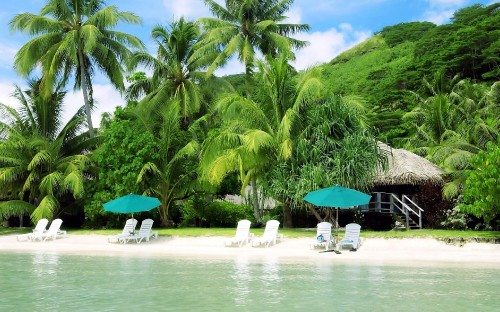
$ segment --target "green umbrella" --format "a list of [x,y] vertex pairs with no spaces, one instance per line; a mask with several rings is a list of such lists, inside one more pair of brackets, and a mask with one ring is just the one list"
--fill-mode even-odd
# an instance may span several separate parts
[[[310,192],[303,199],[308,202],[317,206],[325,207],[338,208],[350,208],[354,206],[365,205],[369,203],[372,196],[359,191],[337,185],[330,187]],[[338,209],[336,209],[337,215],[337,225],[338,223]]]
[[122,196],[104,204],[103,205],[105,211],[121,213],[131,213],[133,218],[133,212],[139,212],[148,211],[161,205],[160,201],[154,197],[150,197],[134,194],[127,194],[129,195]]

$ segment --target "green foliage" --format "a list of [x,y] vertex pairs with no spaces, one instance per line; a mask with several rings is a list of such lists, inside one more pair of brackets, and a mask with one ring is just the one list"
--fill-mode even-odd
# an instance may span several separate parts
[[281,53],[289,53],[294,48],[304,47],[307,43],[289,36],[296,33],[309,30],[309,26],[305,24],[293,24],[285,22],[286,16],[284,15],[290,8],[294,0],[271,1],[253,0],[240,1],[226,0],[223,6],[214,0],[204,0],[205,4],[216,18],[200,18],[197,22],[205,32],[204,37],[197,47],[198,52],[194,55],[195,59],[202,57],[212,60],[207,72],[210,76],[215,69],[223,65],[234,55],[238,55],[238,60],[244,64],[247,80],[255,67],[256,50],[268,55],[275,57]]
[[233,226],[240,220],[245,219],[254,220],[252,207],[249,205],[233,204],[235,203],[220,201],[214,201],[209,204],[204,210],[202,215],[204,220],[208,223],[210,227],[229,227]]
[[364,124],[364,113],[339,96],[333,96],[318,105],[309,108],[304,119],[306,127],[294,141],[295,144],[290,158],[275,165],[266,175],[267,187],[271,195],[283,202],[290,203],[297,207],[303,207],[303,198],[309,191],[337,184],[362,190],[366,190],[370,187],[377,166],[384,163],[385,158],[380,153],[375,140]]
[[463,193],[463,203],[459,205],[461,210],[472,214],[483,219],[488,222],[499,216],[500,212],[500,146],[490,141],[486,151],[482,151],[470,159],[472,170],[467,170],[465,187]]
[[445,211],[445,218],[440,224],[446,229],[460,230],[464,230],[468,229],[468,223],[470,222],[470,218],[468,217],[467,213],[465,213],[457,206],[453,208]]
[[[321,66],[324,80],[328,93],[347,96],[362,96],[371,112],[369,122],[377,129],[381,139],[393,145],[406,136],[408,132],[407,128],[401,120],[402,113],[413,107],[411,96],[407,91],[416,89],[421,78],[414,70],[413,53],[415,42],[405,42],[393,47],[388,46],[381,34],[374,36],[362,43],[336,57],[330,64]],[[385,113],[390,118],[383,118]]]
[[61,125],[62,103],[65,93],[56,88],[48,97],[42,97],[40,81],[30,81],[31,90],[22,91],[17,87],[15,95],[20,102],[21,108],[17,110],[11,107],[0,104],[0,109],[4,114],[5,121],[0,121],[0,132],[6,139],[0,142],[0,189],[6,189],[20,200],[13,200],[2,203],[0,213],[4,216],[30,214],[33,223],[42,218],[52,219],[65,209],[60,204],[69,197],[80,198],[85,194],[84,178],[91,163],[85,152],[94,147],[94,141],[89,139],[88,133],[80,133],[83,123],[82,112],[78,112],[71,118],[67,124]]
[[200,165],[203,178],[211,183],[219,184],[228,173],[239,172],[243,188],[252,183],[253,205],[257,219],[259,219],[260,209],[257,201],[256,182],[273,167],[275,163],[290,157],[296,136],[304,126],[300,121],[300,114],[321,97],[322,85],[319,78],[319,72],[316,68],[296,76],[293,69],[288,63],[288,55],[284,54],[275,59],[269,58],[264,62],[259,62],[259,71],[256,75],[255,92],[251,97],[244,97],[238,94],[230,93],[220,97],[215,104],[215,112],[221,123],[220,128],[213,131],[203,144]]
[[21,47],[16,54],[13,67],[25,78],[35,69],[40,68],[43,73],[41,83],[44,95],[48,95],[56,83],[58,79],[62,78],[62,83],[68,83],[70,75],[75,77],[75,88],[83,90],[87,121],[90,132],[93,137],[93,128],[91,116],[91,109],[93,104],[91,80],[95,70],[100,70],[118,90],[124,90],[124,82],[122,62],[130,57],[131,53],[130,49],[144,49],[143,43],[135,36],[113,30],[116,25],[121,21],[134,24],[140,24],[140,18],[129,12],[119,12],[116,6],[105,6],[105,1],[76,0],[72,1],[60,0],[46,0],[44,6],[38,15],[30,13],[22,13],[15,16],[9,22],[12,31],[21,31],[33,38]]
[[389,46],[393,47],[397,45],[406,41],[414,42],[421,38],[425,33],[436,26],[436,25],[430,22],[410,22],[408,23],[402,23],[392,26],[387,26],[383,28],[380,32],[386,41]]
[[143,102],[148,102],[155,107],[167,101],[174,100],[179,102],[182,117],[192,119],[193,115],[199,111],[201,103],[200,92],[198,84],[204,76],[204,72],[199,72],[208,65],[208,61],[190,60],[195,52],[194,46],[199,40],[200,35],[198,29],[193,22],[188,22],[182,17],[166,27],[159,25],[154,26],[151,31],[151,35],[157,47],[156,58],[143,51],[134,53],[128,64],[131,69],[141,65],[152,71],[152,77],[148,78],[141,72],[135,74],[129,78],[132,83],[127,89],[127,99],[137,100],[144,96]]
[[240,219],[247,219],[254,223],[253,211],[251,206],[243,204],[239,204],[223,201],[213,201],[207,202],[205,197],[199,196],[195,196],[192,198],[184,202],[181,210],[182,218],[181,226],[186,226],[197,225],[207,227],[234,227]]
[[487,142],[495,141],[500,131],[499,119],[492,117],[500,113],[498,103],[495,102],[498,84],[494,83],[489,90],[481,85],[472,83],[468,80],[458,80],[457,76],[452,79],[448,78],[443,70],[436,73],[430,81],[424,80],[424,85],[427,90],[428,97],[421,97],[417,96],[418,104],[412,111],[403,116],[413,127],[413,134],[407,139],[407,148],[413,149],[421,155],[427,157],[436,164],[445,169],[449,181],[443,189],[444,197],[453,198],[461,193],[465,181],[464,170],[468,168],[470,157],[485,149]]
[[457,11],[452,18],[452,24],[441,25],[430,30],[418,41],[415,50],[416,63],[420,72],[424,74],[429,74],[445,68],[451,74],[461,74],[463,78],[480,79],[498,79],[500,71],[499,63],[500,47],[497,40],[500,36],[500,4],[496,3],[485,7],[478,4]]
[[136,193],[141,194],[145,188],[137,183],[137,178],[142,168],[147,162],[156,160],[159,156],[155,140],[151,134],[143,129],[137,121],[132,119],[127,119],[126,113],[121,108],[117,108],[114,115],[114,119],[109,126],[101,135],[100,139],[102,143],[92,156],[96,166],[96,179],[88,182],[91,190],[85,201],[85,213],[91,224],[94,220],[98,222],[98,217],[104,215],[102,204],[118,197],[131,193]]

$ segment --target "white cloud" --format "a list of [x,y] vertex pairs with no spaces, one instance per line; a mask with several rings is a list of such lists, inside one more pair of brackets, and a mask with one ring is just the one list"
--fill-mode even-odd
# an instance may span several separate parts
[[0,67],[4,68],[11,69],[14,62],[14,57],[17,52],[19,48],[9,43],[5,42],[0,42]]
[[332,28],[323,32],[316,32],[296,35],[297,39],[304,40],[309,42],[309,46],[296,52],[296,61],[292,64],[299,70],[323,63],[328,62],[342,52],[365,40],[371,36],[371,32],[353,31],[351,26],[347,24],[343,24],[339,26],[340,31],[335,28]]
[[14,92],[15,88],[13,83],[9,81],[1,80],[0,81],[0,103],[2,103],[6,105],[13,106],[13,107],[17,106],[17,100],[16,100],[10,95]]
[[211,15],[208,9],[202,1],[198,0],[185,0],[181,1],[163,0],[163,4],[167,11],[172,13],[173,19],[177,20],[183,16],[189,20],[193,20],[198,18],[202,16],[209,16]]
[[[125,106],[126,102],[121,96],[119,92],[115,90],[113,86],[102,84],[93,84],[93,96],[96,103],[92,115],[92,121],[95,128],[99,127],[102,113],[108,112],[113,113],[117,106]],[[64,103],[63,119],[66,123],[84,104],[82,91],[78,90],[74,92],[68,92],[65,98]]]
[[422,18],[426,21],[431,22],[437,25],[441,25],[447,23],[452,16],[455,11],[455,10],[434,11],[428,11],[424,12],[424,17]]
[[467,4],[468,0],[427,0],[429,7],[423,14],[422,20],[433,22],[433,23],[440,25],[448,22],[453,15],[455,11]]
[[298,24],[302,23],[302,14],[301,10],[297,7],[292,7],[289,11],[284,14],[287,16],[287,19],[284,21],[285,23]]
[[219,77],[226,75],[230,75],[235,74],[244,73],[245,71],[244,65],[240,62],[236,56],[233,56],[226,64],[224,67],[217,69],[213,74]]

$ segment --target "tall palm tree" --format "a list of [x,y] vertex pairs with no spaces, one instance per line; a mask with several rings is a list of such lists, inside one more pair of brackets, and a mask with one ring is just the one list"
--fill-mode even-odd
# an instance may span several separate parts
[[[385,169],[386,159],[373,136],[363,119],[365,113],[352,105],[350,101],[340,96],[330,96],[307,110],[301,120],[305,127],[295,139],[291,157],[274,166],[267,172],[264,180],[267,184],[266,187],[272,196],[284,204],[284,223],[292,218],[286,214],[291,212],[291,208],[304,208],[303,196],[309,191],[337,184],[365,191],[367,191],[372,184],[379,164]],[[320,223],[323,219],[312,205],[306,205],[310,212],[317,217]],[[328,216],[329,209],[326,210]]]
[[445,169],[449,179],[443,190],[444,197],[452,198],[460,194],[465,182],[465,171],[469,166],[469,161],[472,156],[485,149],[487,142],[496,141],[499,134],[500,126],[498,118],[492,117],[500,114],[498,103],[492,101],[497,88],[497,84],[493,84],[490,90],[466,80],[457,81],[455,77],[448,82],[443,73],[439,73],[434,76],[434,83],[423,82],[432,91],[429,97],[418,97],[419,101],[416,108],[402,117],[414,125],[415,132],[413,136],[409,138],[407,146]]
[[169,215],[169,209],[176,200],[186,198],[190,191],[190,187],[196,180],[196,176],[193,176],[198,149],[196,141],[190,140],[191,134],[181,129],[179,116],[180,112],[179,102],[175,101],[171,101],[166,104],[162,103],[155,107],[138,107],[136,114],[145,131],[149,131],[157,143],[159,157],[154,161],[150,161],[143,166],[137,178],[137,183],[143,183],[146,187],[145,194],[158,197],[161,203],[159,210],[161,225],[167,227],[171,226],[172,222]]
[[256,94],[252,99],[233,93],[219,98],[215,105],[215,109],[222,123],[221,129],[205,140],[203,144],[200,165],[203,177],[212,183],[220,183],[229,172],[240,172],[243,189],[249,184],[252,186],[253,206],[257,220],[261,221],[256,188],[257,179],[261,177],[277,162],[289,158],[292,152],[293,141],[300,127],[300,116],[302,111],[317,100],[321,95],[321,86],[319,70],[313,69],[295,77],[293,69],[289,66],[287,55],[283,54],[277,60],[269,57],[266,62],[259,62],[258,84]]
[[26,213],[31,213],[31,219],[35,222],[42,218],[51,218],[59,211],[61,199],[69,193],[77,199],[84,191],[83,185],[84,175],[90,160],[83,154],[93,147],[95,140],[89,139],[89,133],[81,133],[81,129],[84,123],[84,114],[81,108],[66,125],[61,125],[62,103],[65,93],[58,90],[54,91],[49,98],[40,96],[39,82],[31,82],[32,89],[24,92],[17,86],[15,95],[19,100],[21,107],[18,111],[7,105],[0,106],[5,113],[6,121],[0,122],[0,128],[5,139],[0,145],[0,186],[4,189],[10,189],[13,195],[18,195],[19,200],[13,200],[5,202],[0,205],[0,212],[4,215],[22,215]]
[[138,100],[141,96],[146,95],[143,102],[149,102],[153,106],[172,100],[178,101],[181,109],[180,113],[183,118],[192,119],[193,114],[197,113],[200,108],[200,93],[198,85],[205,75],[200,70],[207,65],[200,63],[200,59],[193,58],[194,46],[199,39],[199,31],[193,22],[188,22],[183,18],[173,22],[167,27],[157,25],[151,30],[151,35],[157,46],[157,55],[154,57],[144,52],[136,52],[131,59],[129,66],[133,69],[140,64],[153,71],[152,78],[136,79],[127,90],[127,97],[132,100]]
[[39,66],[43,74],[41,83],[45,96],[49,96],[54,85],[60,78],[65,84],[71,75],[75,76],[75,89],[81,89],[83,94],[87,122],[91,135],[94,135],[91,113],[93,104],[92,93],[92,78],[94,74],[98,70],[108,77],[113,85],[119,90],[124,90],[124,81],[122,65],[125,60],[129,59],[132,51],[128,48],[143,49],[143,43],[136,37],[128,34],[112,30],[120,21],[135,24],[140,23],[140,18],[130,12],[121,12],[114,6],[105,6],[105,1],[99,0],[47,0],[39,15],[28,13],[22,13],[15,16],[10,22],[11,30],[20,31],[34,37],[29,41],[17,52],[14,62],[14,66],[18,73],[25,77]]
[[294,48],[302,48],[308,43],[289,37],[295,33],[309,30],[309,26],[305,24],[293,24],[283,23],[286,18],[283,14],[289,10],[295,0],[225,0],[225,7],[213,0],[203,0],[216,18],[200,18],[198,22],[206,32],[203,39],[198,48],[198,55],[206,55],[212,59],[214,51],[218,54],[208,69],[208,74],[212,74],[214,70],[225,64],[230,57],[237,53],[239,59],[244,65],[247,76],[251,74],[255,65],[256,49],[263,54],[275,56],[282,52],[286,52]]

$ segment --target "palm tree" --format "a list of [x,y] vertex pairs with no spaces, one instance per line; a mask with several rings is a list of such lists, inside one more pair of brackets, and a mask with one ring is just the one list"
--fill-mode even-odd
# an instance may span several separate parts
[[157,46],[157,54],[156,58],[144,52],[138,52],[133,55],[129,66],[134,69],[138,64],[152,70],[153,74],[151,78],[138,79],[134,81],[127,91],[128,98],[135,101],[145,94],[144,102],[150,102],[150,105],[157,106],[158,103],[164,103],[170,100],[179,101],[181,109],[181,116],[191,120],[193,115],[200,110],[200,92],[197,84],[201,81],[204,75],[200,71],[206,64],[199,63],[199,59],[193,58],[194,46],[199,39],[198,28],[191,22],[187,22],[182,18],[171,23],[168,28],[160,25],[155,26],[151,31],[151,35]]
[[294,48],[300,48],[306,46],[306,42],[288,37],[298,32],[309,30],[309,26],[305,24],[288,24],[282,22],[287,18],[283,14],[289,10],[295,0],[245,0],[241,1],[225,0],[225,7],[219,4],[214,0],[203,0],[216,18],[200,18],[198,22],[206,32],[203,39],[199,44],[196,56],[205,55],[212,59],[214,52],[218,54],[208,69],[208,74],[212,74],[215,69],[224,65],[231,56],[238,53],[238,58],[244,65],[248,80],[255,65],[256,49],[265,55],[275,56],[282,52],[287,52]]
[[466,80],[457,81],[456,77],[448,81],[442,71],[434,76],[434,82],[423,81],[433,95],[426,98],[418,97],[419,102],[415,109],[403,116],[408,121],[414,125],[415,133],[408,141],[407,146],[423,156],[427,156],[431,161],[444,168],[449,178],[449,182],[444,186],[443,193],[445,197],[452,198],[460,194],[465,182],[465,171],[469,166],[469,161],[472,156],[485,149],[487,142],[496,141],[500,125],[497,118],[490,118],[499,114],[498,104],[493,100],[498,84],[493,84],[490,90]]
[[263,176],[278,161],[286,160],[291,156],[293,143],[295,136],[300,128],[300,116],[302,111],[317,100],[321,95],[321,83],[319,79],[320,74],[318,69],[312,69],[295,78],[293,70],[289,65],[287,55],[285,54],[275,59],[269,57],[266,62],[259,62],[259,68],[257,92],[252,100],[237,94],[228,94],[220,98],[216,103],[215,109],[222,123],[221,129],[205,140],[203,144],[200,165],[203,177],[210,182],[217,184],[230,172],[240,172],[243,189],[249,184],[252,186],[253,206],[257,220],[261,221],[256,185],[257,179]]
[[179,116],[180,112],[179,102],[175,101],[171,101],[166,104],[162,103],[155,107],[139,107],[136,112],[139,121],[143,126],[144,130],[149,131],[155,139],[157,143],[159,157],[154,161],[150,161],[143,166],[137,178],[137,183],[142,183],[146,188],[144,194],[159,197],[161,204],[159,210],[161,225],[167,227],[173,225],[169,215],[169,209],[175,201],[186,198],[189,194],[196,177],[194,171],[198,147],[196,141],[190,141],[190,133],[181,129]]
[[[291,157],[274,166],[267,172],[264,180],[267,184],[266,186],[273,198],[277,198],[284,206],[284,223],[292,216],[286,217],[286,212],[291,213],[291,208],[304,208],[303,198],[309,191],[337,184],[365,191],[372,185],[378,166],[385,167],[386,159],[369,128],[364,123],[364,112],[352,105],[350,101],[340,96],[330,96],[307,110],[301,120],[305,127],[295,138]],[[323,219],[312,205],[305,205],[320,223]],[[331,210],[327,209],[327,214]]]
[[79,110],[67,124],[61,125],[62,103],[65,93],[56,89],[49,98],[40,95],[40,82],[30,82],[32,89],[24,92],[17,86],[15,96],[19,99],[21,107],[18,111],[6,105],[0,106],[8,118],[0,123],[0,128],[5,139],[0,145],[0,184],[3,189],[10,189],[13,195],[18,195],[19,200],[12,200],[5,202],[0,205],[2,215],[22,215],[30,212],[33,223],[43,218],[53,218],[60,206],[60,200],[68,194],[72,194],[76,199],[84,193],[83,183],[85,172],[90,160],[84,155],[94,144],[96,140],[89,140],[89,133],[80,133],[84,120],[83,109]]
[[93,104],[92,93],[92,77],[98,69],[110,79],[111,83],[119,90],[124,90],[124,81],[122,63],[130,58],[131,52],[128,48],[143,49],[143,44],[137,37],[111,29],[120,22],[124,22],[136,24],[141,23],[139,17],[130,12],[121,12],[114,6],[105,6],[105,2],[101,0],[47,0],[46,4],[41,10],[39,15],[28,13],[22,13],[15,16],[10,22],[11,30],[24,32],[34,37],[29,41],[17,52],[14,62],[14,66],[18,73],[26,77],[40,65],[43,74],[41,82],[44,95],[48,97],[56,82],[59,78],[65,84],[71,75],[75,76],[75,89],[80,88],[83,94],[87,122],[91,135],[94,136],[91,114]]

